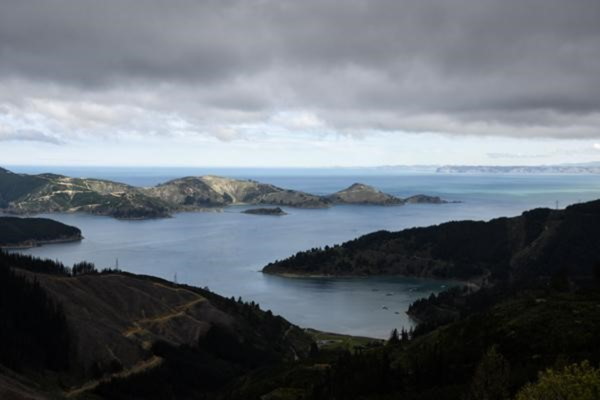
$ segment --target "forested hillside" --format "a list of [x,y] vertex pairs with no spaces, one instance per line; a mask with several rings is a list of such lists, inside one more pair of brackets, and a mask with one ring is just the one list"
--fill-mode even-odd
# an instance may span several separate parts
[[525,212],[520,216],[512,218],[497,218],[488,222],[478,221],[457,221],[429,227],[408,229],[398,232],[376,232],[339,245],[300,252],[286,259],[269,264],[262,271],[273,274],[348,276],[377,275],[401,275],[497,282],[507,280],[513,281],[552,275],[565,268],[570,274],[585,278],[593,275],[595,269],[600,263],[600,200],[570,206],[563,210],[537,209]]
[[78,228],[60,223],[51,219],[41,218],[0,217],[0,247],[21,246],[32,246],[49,242],[78,240],[82,239],[81,232]]

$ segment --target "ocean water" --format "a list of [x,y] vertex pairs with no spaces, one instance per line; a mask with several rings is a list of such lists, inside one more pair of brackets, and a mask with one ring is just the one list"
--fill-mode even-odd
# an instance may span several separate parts
[[230,207],[220,212],[180,213],[169,219],[138,221],[125,221],[81,214],[52,214],[47,216],[80,228],[85,238],[82,242],[44,246],[23,252],[58,260],[68,264],[87,259],[100,267],[114,266],[117,258],[122,269],[132,272],[153,275],[211,289],[219,294],[251,300],[301,326],[336,332],[385,338],[393,328],[410,327],[414,323],[404,314],[411,302],[457,283],[422,279],[381,277],[363,278],[286,278],[263,275],[259,270],[269,262],[309,248],[339,243],[376,230],[397,230],[463,219],[486,220],[501,216],[513,216],[534,207],[563,207],[569,204],[600,198],[600,177],[591,175],[448,175],[425,172],[406,172],[352,169],[330,169],[314,170],[139,168],[68,168],[12,167],[12,171],[32,173],[51,171],[71,176],[104,178],[146,187],[173,178],[189,175],[213,174],[252,179],[288,188],[323,194],[340,190],[355,182],[370,184],[386,192],[402,197],[421,193],[461,202],[440,205],[370,206],[339,206],[316,210],[284,208],[289,215],[278,217],[241,214],[245,207]]

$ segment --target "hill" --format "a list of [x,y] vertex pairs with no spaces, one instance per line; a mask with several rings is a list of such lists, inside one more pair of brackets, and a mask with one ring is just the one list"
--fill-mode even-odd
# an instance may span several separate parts
[[252,180],[241,180],[215,176],[202,176],[198,177],[188,177],[172,180],[152,188],[143,189],[143,193],[158,198],[181,209],[196,209],[210,207],[222,207],[237,204],[275,204],[293,207],[310,208],[322,208],[328,206],[328,202],[321,197],[298,191],[283,189],[273,185],[260,183]]
[[274,262],[264,267],[263,272],[271,274],[345,276],[378,275],[399,275],[467,280],[482,283],[506,280],[520,280],[535,276],[551,276],[564,268],[571,275],[590,277],[600,261],[597,251],[600,246],[600,200],[570,206],[563,210],[537,209],[525,212],[518,217],[494,219],[488,222],[476,221],[464,221],[452,222],[430,227],[409,229],[398,232],[379,231],[339,245],[300,252],[286,259]]
[[[300,191],[286,189],[252,180],[244,180],[213,176],[186,177],[172,180],[150,188],[141,188],[111,181],[86,178],[74,178],[53,174],[41,174],[37,175],[17,174],[0,168],[0,210],[10,213],[21,214],[30,214],[60,212],[83,212],[125,219],[163,218],[180,211],[196,211],[233,205],[268,205],[304,208],[326,208],[333,204],[403,204],[405,201],[384,193],[365,185],[359,184],[330,196],[316,195]],[[407,199],[407,203],[442,203],[439,198],[422,195],[418,195]]]
[[382,192],[373,187],[359,183],[355,183],[345,189],[328,196],[327,197],[331,202],[339,204],[362,204],[385,205],[402,204],[403,200],[394,196]]
[[106,215],[124,219],[156,218],[169,216],[169,206],[160,200],[145,195],[132,186],[104,180],[74,178],[52,174],[29,175],[25,174],[16,174],[6,170],[0,170],[0,199],[4,200],[0,205],[0,209],[17,214],[30,214],[60,212],[86,212],[99,215]]
[[[307,333],[251,303],[227,299],[203,289],[170,283],[161,279],[112,271],[96,272],[90,264],[76,266],[71,270],[56,262],[0,252],[0,397],[15,399],[172,399],[257,400],[272,399],[315,400],[338,399],[390,399],[425,400],[504,399],[511,398],[542,371],[585,361],[596,367],[600,360],[600,274],[582,286],[568,277],[566,285],[555,285],[538,279],[518,288],[498,285],[468,292],[454,321],[423,329],[422,323],[412,332],[393,333],[385,346],[361,338],[342,340],[346,345],[315,344]],[[582,390],[588,390],[594,382],[583,381]]]
[[[2,382],[37,382],[36,386],[25,385],[41,396],[73,396],[88,393],[113,379],[154,376],[162,382],[158,393],[164,394],[182,392],[187,395],[215,390],[245,372],[262,366],[289,361],[308,356],[313,341],[305,333],[282,318],[260,310],[256,304],[224,298],[204,289],[170,283],[161,279],[112,271],[96,272],[90,264],[83,268],[73,268],[74,275],[62,265],[25,256],[0,252],[0,273],[4,278],[0,283],[0,324],[6,324],[0,335],[0,363],[11,370],[5,372],[0,366],[0,394],[17,389],[1,388]],[[20,340],[28,336],[36,345],[30,353],[23,347],[30,342]],[[21,318],[19,323],[12,323],[6,315]],[[19,297],[27,298],[27,302],[15,303]],[[178,375],[165,381],[165,376],[174,373]],[[18,354],[29,354],[25,359]],[[37,293],[34,297],[26,293]]]
[[0,217],[0,248],[7,247],[32,247],[44,244],[71,241],[77,241],[82,239],[81,231],[75,227],[63,224],[54,220],[43,218],[28,218],[6,217]]
[[[322,350],[311,358],[294,364],[246,375],[222,397],[233,400],[260,399],[293,399],[297,400],[358,399],[453,400],[510,399],[528,383],[536,381],[539,372],[551,368],[559,370],[569,365],[586,361],[596,368],[600,362],[600,294],[599,290],[562,292],[539,288],[525,290],[512,295],[507,299],[489,305],[478,312],[463,316],[459,320],[423,334],[403,332],[391,338],[385,346],[369,348],[361,346],[332,354]],[[588,380],[581,381],[580,391],[591,393],[599,383]],[[550,385],[546,388],[550,392],[559,387]],[[569,397],[574,398],[595,399],[593,395],[589,397]]]

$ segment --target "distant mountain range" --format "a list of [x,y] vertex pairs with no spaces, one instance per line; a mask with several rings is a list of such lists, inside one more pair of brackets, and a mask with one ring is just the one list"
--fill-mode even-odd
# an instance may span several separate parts
[[384,193],[370,186],[362,184],[354,184],[348,188],[328,196],[316,195],[300,191],[286,189],[252,180],[241,180],[210,175],[175,179],[149,188],[136,187],[121,183],[98,179],[82,178],[75,178],[48,173],[36,175],[19,174],[0,168],[0,211],[18,214],[30,214],[60,212],[85,212],[100,215],[105,215],[123,219],[140,219],[169,217],[173,212],[206,210],[234,205],[271,205],[304,208],[323,208],[338,204],[359,204],[386,205],[410,203],[444,203],[439,197],[423,195],[418,195],[403,199]]
[[470,173],[475,174],[600,174],[600,165],[594,163],[578,165],[574,164],[537,166],[460,166],[454,165],[442,166],[436,169],[436,173],[462,173],[466,174]]

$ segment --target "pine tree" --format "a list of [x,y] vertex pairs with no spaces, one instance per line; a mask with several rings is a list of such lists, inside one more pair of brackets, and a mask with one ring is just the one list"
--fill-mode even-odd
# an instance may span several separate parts
[[510,369],[508,361],[497,350],[496,346],[492,346],[483,357],[476,370],[471,384],[470,393],[470,398],[474,400],[505,400],[509,398],[509,381]]
[[388,345],[396,345],[400,343],[400,340],[398,331],[395,327],[391,332],[390,336],[387,342]]

